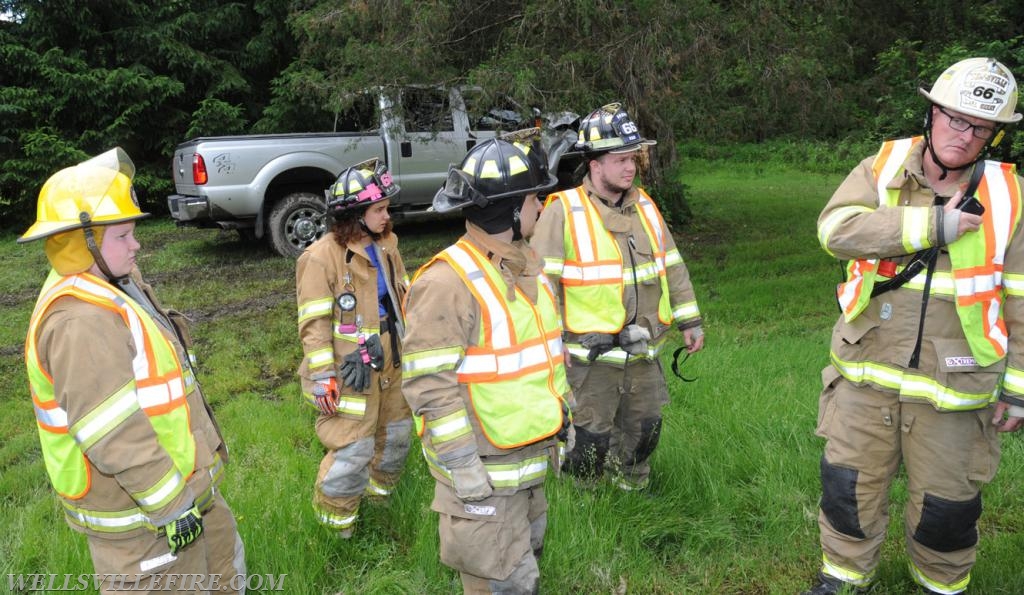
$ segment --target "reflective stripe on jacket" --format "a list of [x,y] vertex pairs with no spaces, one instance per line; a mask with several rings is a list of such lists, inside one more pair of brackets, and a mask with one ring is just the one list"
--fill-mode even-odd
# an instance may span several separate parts
[[[975,194],[985,207],[980,233],[968,233],[948,245],[952,269],[952,276],[936,276],[937,292],[946,292],[951,289],[956,298],[956,310],[970,348],[979,365],[988,366],[1006,357],[1007,334],[1002,315],[1003,284],[1002,275],[1006,249],[1021,215],[1021,194],[1014,165],[985,160],[982,165],[986,169]],[[837,292],[840,305],[848,322],[856,318],[869,303],[878,271],[879,260],[875,259],[854,259],[847,266],[847,281],[839,285]],[[921,137],[884,142],[873,166],[880,206],[896,208],[900,191],[886,187],[902,170],[906,157]],[[904,211],[903,226],[903,242],[909,253],[929,248],[928,234],[930,207],[902,207]],[[860,205],[837,211],[819,225],[819,238],[826,249],[831,231],[847,216],[865,209]],[[925,271],[909,281],[908,286],[923,288]]]
[[[315,407],[315,399],[312,393],[315,380],[336,376],[345,356],[358,348],[358,338],[381,333],[380,301],[378,297],[378,273],[366,251],[375,248],[387,283],[395,292],[394,301],[398,304],[393,322],[403,328],[404,322],[401,304],[408,286],[408,278],[398,247],[398,237],[393,233],[366,247],[354,241],[342,247],[330,232],[307,248],[296,262],[297,324],[304,354],[299,370],[302,396],[308,404]],[[369,387],[361,393],[355,393],[349,386],[339,382],[339,410],[347,414],[363,415]],[[343,310],[336,300],[344,294],[349,294],[351,310]]]
[[[181,366],[175,347],[144,308],[105,281],[87,273],[63,277],[51,270],[33,312],[26,341],[26,362],[44,460],[51,483],[64,502],[69,521],[77,525],[100,532],[120,532],[142,527],[155,528],[147,515],[170,504],[182,491],[195,468],[196,442],[191,430],[186,397],[195,387],[195,380],[190,368]],[[42,366],[36,343],[40,325],[51,305],[61,296],[70,296],[116,313],[129,329],[135,350],[133,363],[134,379],[109,396],[85,417],[70,425],[67,413],[56,400],[53,381]],[[92,478],[85,452],[140,408],[146,414],[160,445],[174,463],[173,468],[147,488],[129,495],[139,507],[116,511],[98,511],[73,503],[86,497],[90,490]]]
[[585,195],[582,186],[550,196],[548,204],[558,199],[565,213],[564,239],[565,245],[565,261],[545,260],[546,271],[561,278],[564,294],[565,325],[567,330],[580,334],[591,332],[615,333],[621,330],[626,321],[623,293],[624,287],[657,277],[661,288],[657,315],[660,322],[668,326],[674,318],[693,318],[699,315],[695,302],[673,306],[668,284],[666,268],[682,262],[678,249],[666,250],[664,221],[655,204],[642,189],[637,188],[636,212],[653,250],[651,262],[634,266],[626,266],[620,248],[591,201]]
[[[448,263],[470,290],[480,306],[481,318],[479,339],[476,345],[467,347],[456,370],[459,382],[467,386],[472,409],[488,442],[499,448],[510,449],[538,442],[554,435],[562,428],[565,407],[563,396],[569,392],[562,353],[561,328],[554,296],[545,276],[537,275],[538,295],[536,306],[516,287],[516,300],[505,299],[508,288],[499,271],[471,243],[460,241],[435,257]],[[428,352],[408,355],[403,363],[403,373],[407,376],[429,373],[439,365],[455,365],[461,354]],[[431,424],[432,436],[443,439],[461,436],[470,429],[466,419],[438,420]],[[422,436],[422,419],[417,416],[417,429]]]

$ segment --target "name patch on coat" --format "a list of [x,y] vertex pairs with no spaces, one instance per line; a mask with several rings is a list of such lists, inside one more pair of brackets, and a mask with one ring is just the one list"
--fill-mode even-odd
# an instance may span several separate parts
[[140,568],[142,572],[147,572],[155,568],[177,560],[176,556],[170,553],[166,553],[158,557],[147,560],[143,560],[140,564]]
[[485,506],[469,504],[465,504],[464,509],[466,513],[481,516],[496,516],[496,506]]
[[945,358],[945,365],[948,367],[977,367],[976,359],[972,356],[954,356]]

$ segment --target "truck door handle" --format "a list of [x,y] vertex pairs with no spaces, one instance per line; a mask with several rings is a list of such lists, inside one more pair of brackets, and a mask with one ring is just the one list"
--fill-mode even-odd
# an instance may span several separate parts
[[410,141],[403,141],[400,146],[401,148],[401,155],[404,159],[412,156],[412,147]]

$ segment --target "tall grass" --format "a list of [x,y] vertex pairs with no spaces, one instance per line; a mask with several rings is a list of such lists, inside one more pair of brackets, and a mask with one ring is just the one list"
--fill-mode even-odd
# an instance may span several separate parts
[[[648,491],[628,494],[608,485],[586,488],[566,478],[548,480],[549,524],[541,571],[543,593],[634,593],[793,594],[808,585],[820,563],[816,522],[821,441],[813,435],[821,370],[826,363],[829,332],[837,312],[832,293],[840,268],[816,246],[815,217],[845,172],[818,173],[689,156],[682,166],[693,220],[675,233],[695,283],[708,334],[706,348],[683,365],[683,374],[698,380],[684,384],[668,372],[668,353],[664,361],[672,396]],[[396,492],[387,504],[364,504],[355,538],[339,541],[318,527],[311,514],[311,489],[322,450],[312,430],[314,412],[300,402],[294,371],[302,355],[295,330],[294,263],[216,232],[178,229],[166,220],[142,223],[143,269],[164,300],[193,317],[202,381],[229,443],[231,458],[224,491],[239,520],[251,574],[286,574],[285,591],[298,594],[415,593],[461,593],[458,577],[438,562],[437,516],[429,510],[433,484],[416,447]],[[46,269],[41,246],[15,246],[11,234],[0,238],[4,291],[0,303],[0,461],[0,592],[7,592],[6,573],[90,573],[91,568],[84,538],[66,528],[45,476],[25,380],[21,351],[31,305]],[[1003,466],[986,493],[981,547],[972,585],[976,593],[1021,593],[1020,551],[1024,551],[1024,457],[1019,436],[1004,436]],[[399,227],[402,249],[411,271],[459,234],[459,224],[436,221]],[[884,550],[878,593],[912,592],[902,551],[901,492],[898,486],[889,541]]]

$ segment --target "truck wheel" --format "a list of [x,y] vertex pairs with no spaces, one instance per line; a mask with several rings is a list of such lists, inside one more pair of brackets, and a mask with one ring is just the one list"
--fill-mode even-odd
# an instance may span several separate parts
[[306,248],[323,235],[326,230],[326,224],[323,216],[325,208],[322,197],[308,192],[297,192],[286,196],[274,205],[269,215],[268,228],[272,248],[282,256],[297,258]]

